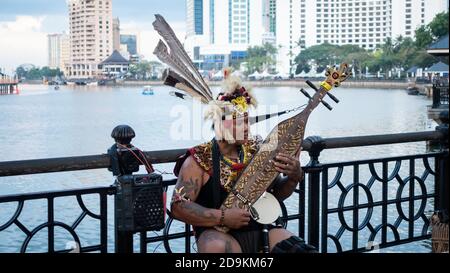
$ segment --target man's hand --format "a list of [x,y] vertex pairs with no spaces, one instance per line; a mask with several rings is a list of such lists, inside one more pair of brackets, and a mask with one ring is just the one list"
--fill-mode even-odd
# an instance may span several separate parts
[[289,181],[293,181],[298,182],[301,180],[302,176],[302,172],[299,160],[298,159],[299,155],[299,151],[295,157],[290,156],[286,154],[280,153],[275,157],[276,161],[273,161],[275,168],[278,172],[282,173],[287,176]]
[[243,209],[235,208],[230,208],[232,209],[227,209],[225,210],[224,225],[232,229],[238,229],[249,224],[250,218],[250,213],[247,211]]

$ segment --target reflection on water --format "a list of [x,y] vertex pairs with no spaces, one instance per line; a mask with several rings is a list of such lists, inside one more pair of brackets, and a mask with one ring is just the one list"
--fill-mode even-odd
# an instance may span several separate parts
[[[154,96],[143,96],[141,87],[62,87],[58,91],[46,86],[21,86],[21,95],[0,96],[1,122],[0,137],[1,161],[88,155],[105,153],[113,142],[110,132],[117,124],[127,124],[133,127],[137,135],[132,143],[144,150],[156,150],[186,148],[210,139],[212,135],[208,124],[203,135],[196,132],[203,129],[201,111],[192,111],[193,102],[180,100],[169,95],[170,87],[156,87]],[[306,128],[306,136],[319,135],[325,138],[330,137],[355,136],[434,130],[435,124],[427,118],[426,107],[431,104],[431,100],[421,96],[408,96],[405,90],[345,89],[337,89],[333,92],[340,100],[340,104],[334,104],[332,113],[320,105],[312,114]],[[111,185],[113,181],[112,176],[106,169],[74,172],[0,178],[0,195]],[[320,157],[321,162],[330,162],[422,153],[426,152],[426,145],[422,142],[371,147],[325,150]],[[254,90],[260,106],[258,114],[294,108],[305,103],[307,99],[294,87],[263,87]],[[28,202],[20,218],[30,230],[46,220],[46,207],[41,204]],[[0,252],[17,252],[25,236],[14,226],[0,233]],[[80,211],[75,201],[66,198],[55,202],[60,220],[71,224]],[[86,219],[77,229],[83,244],[98,244],[98,221]],[[28,251],[45,251],[46,233],[43,229],[30,243]],[[265,137],[278,121],[273,120],[253,126],[252,131]],[[2,204],[0,216],[0,226],[10,218],[15,209],[15,204]],[[188,130],[177,130],[175,124],[180,121],[180,114],[188,111]],[[109,241],[113,241],[113,201],[109,201]],[[70,237],[62,230],[56,233],[59,249],[63,248]],[[424,251],[422,246],[414,244],[397,248],[403,251]],[[298,201],[291,198],[285,202],[290,212],[296,212]],[[170,246],[181,252],[185,246],[179,241],[172,241]],[[171,172],[173,164],[156,165],[158,170]],[[99,198],[85,201],[95,211]],[[163,247],[153,243],[148,250],[158,252],[163,251]],[[170,232],[183,231],[184,227],[176,222]],[[288,227],[293,231],[298,230],[297,222],[291,222]],[[306,153],[300,158],[303,165],[309,161]],[[330,206],[338,201],[330,197]],[[361,211],[360,221],[365,216]],[[113,246],[111,242],[109,248],[113,252]],[[361,176],[368,172],[361,171]]]

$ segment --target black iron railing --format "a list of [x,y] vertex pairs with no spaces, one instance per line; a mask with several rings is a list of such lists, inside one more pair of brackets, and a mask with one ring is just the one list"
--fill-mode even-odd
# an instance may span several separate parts
[[[440,129],[435,131],[386,135],[322,139],[318,137],[310,137],[304,140],[302,150],[309,152],[310,162],[304,168],[306,176],[295,192],[298,209],[296,213],[288,215],[283,207],[285,221],[298,221],[298,235],[317,247],[323,252],[329,252],[332,245],[338,251],[365,251],[372,248],[366,245],[378,241],[374,238],[381,233],[378,246],[381,248],[429,238],[430,234],[427,229],[429,223],[425,213],[424,202],[434,202],[432,209],[443,208],[448,209],[448,172],[445,167],[448,162],[448,147],[442,146],[440,152],[400,157],[321,164],[319,160],[321,150],[330,149],[425,141],[433,141],[446,145],[448,129]],[[19,251],[27,252],[27,244],[38,231],[48,227],[48,252],[68,251],[54,248],[54,227],[60,227],[68,231],[73,237],[81,252],[97,251],[108,252],[107,231],[107,194],[115,194],[115,187],[99,188],[68,191],[25,194],[0,197],[0,204],[5,203],[18,202],[18,208],[12,218],[0,227],[0,232],[4,232],[8,227],[15,225],[27,236]],[[110,158],[106,155],[6,162],[0,162],[0,177],[20,175],[106,168],[110,166]],[[184,225],[184,230],[174,233],[170,232],[174,221],[169,210],[165,228],[160,233],[140,232],[140,251],[145,253],[150,243],[163,243],[166,252],[172,252],[170,241],[184,237],[184,252],[189,253],[194,242],[192,228],[188,225]],[[27,229],[19,219],[24,203],[36,199],[47,199],[47,221],[32,230]],[[54,220],[54,199],[75,195],[82,212],[73,223],[61,223]],[[100,221],[99,239],[100,245],[82,246],[75,229],[87,215]],[[153,164],[174,162],[185,150],[175,150],[148,152],[144,153]],[[82,195],[99,194],[100,214],[95,214],[88,210],[82,201]],[[393,222],[388,219],[388,206],[395,206],[398,216]],[[363,167],[368,169],[369,179],[365,181],[360,180]],[[122,238],[117,232],[114,244],[119,245],[130,238]],[[165,187],[173,187],[176,181],[172,179],[164,181]],[[402,175],[401,166],[408,165],[407,176]],[[351,169],[352,176],[346,177],[341,174],[347,169]],[[406,233],[399,230],[404,221],[408,225]],[[420,232],[415,232],[415,224],[422,220]],[[392,186],[396,186],[395,197],[389,195]],[[334,207],[330,200],[333,195],[338,202]],[[377,199],[373,196],[378,192],[377,185],[382,196]],[[420,172],[417,166],[419,160],[424,166]],[[359,217],[367,209],[364,220],[359,221]],[[421,201],[416,213],[415,201]],[[367,237],[361,237],[362,230],[366,230]],[[394,239],[388,239],[388,232],[392,232]],[[394,169],[389,169],[389,163],[395,163]],[[347,240],[343,233],[349,233],[351,238]],[[381,173],[375,169],[377,165],[381,165]],[[347,204],[345,200],[353,200],[352,205]],[[408,213],[404,212],[403,204],[408,208]],[[382,211],[375,217],[374,210]],[[352,214],[350,220],[346,218],[348,213]],[[416,189],[420,189],[420,194],[416,194]],[[337,214],[337,220],[331,220]],[[115,250],[121,252],[120,247]]]
[[[0,196],[0,204],[5,203],[13,203],[17,202],[17,207],[11,218],[4,224],[0,227],[0,233],[13,226],[18,227],[25,235],[25,239],[20,247],[20,253],[27,252],[28,246],[33,237],[42,230],[47,229],[47,244],[49,253],[74,251],[81,252],[91,252],[98,251],[103,253],[107,253],[107,195],[114,193],[115,189],[110,187],[101,187],[97,188],[92,188],[88,189],[38,193]],[[42,200],[46,200],[47,210],[47,220],[31,230],[27,228],[25,224],[19,219],[26,203],[32,200]],[[82,211],[72,223],[66,223],[55,220],[55,209],[59,209],[55,205],[55,200],[61,198],[70,196],[75,196],[79,207]],[[99,244],[84,246],[81,244],[80,237],[77,232],[77,228],[86,217],[90,217],[99,221]],[[55,227],[61,228],[70,233],[73,239],[73,250],[61,249],[55,249]],[[85,195],[90,195],[96,193],[99,197],[98,203],[100,210],[99,214],[95,214],[87,208],[82,198]],[[17,233],[13,236],[19,236]]]
[[433,85],[433,101],[432,108],[438,108],[442,106],[444,106],[448,107],[449,103],[449,87],[448,82],[446,85],[436,84]]
[[[376,247],[383,248],[393,245],[425,239],[431,237],[428,230],[429,222],[426,212],[427,205],[437,202],[439,198],[434,177],[431,183],[427,183],[430,176],[436,176],[439,166],[431,167],[430,162],[442,162],[443,153],[432,153],[431,154],[348,162],[321,165],[322,181],[321,198],[322,202],[321,217],[321,252],[328,252],[328,241],[332,241],[337,251],[363,251],[372,250]],[[338,203],[334,207],[330,205],[328,196],[333,189],[339,193]],[[333,233],[329,230],[329,219],[332,215],[336,215],[338,220],[337,230]],[[348,231],[351,235],[351,244],[345,249],[341,243],[342,235]],[[371,175],[366,181],[361,178],[360,172],[366,166]],[[347,178],[350,182],[346,184],[343,178],[343,171],[350,168],[351,175]],[[416,161],[422,161],[424,170],[417,174]],[[407,231],[403,234],[399,231],[399,227],[404,221],[407,225]],[[379,208],[380,213],[381,223],[375,219],[374,211]],[[388,214],[397,214],[396,219],[392,222],[388,220]],[[387,239],[388,229],[393,234],[394,240]],[[402,176],[401,172],[404,165],[406,165],[406,174]],[[421,201],[419,208],[415,208],[415,201]],[[375,165],[380,164],[381,171],[377,172]],[[360,232],[367,228],[366,238]],[[420,225],[420,232],[415,231],[416,225]],[[375,237],[380,234],[382,239],[375,241]],[[330,177],[330,171],[335,170],[335,175]],[[406,205],[407,209],[406,214],[402,205]],[[378,192],[382,193],[377,197],[373,196]],[[420,194],[416,193],[417,183]],[[347,204],[346,200],[351,200],[351,205]],[[394,163],[393,166],[389,167],[389,163]],[[395,196],[389,196],[389,191]],[[392,204],[392,210],[388,209]],[[346,211],[350,214],[345,216]],[[364,216],[361,221],[360,216]]]

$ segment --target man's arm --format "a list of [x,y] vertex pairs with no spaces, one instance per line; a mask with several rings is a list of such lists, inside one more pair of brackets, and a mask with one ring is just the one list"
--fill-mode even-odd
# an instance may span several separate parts
[[180,171],[178,180],[172,197],[171,208],[174,218],[178,219],[184,222],[195,226],[212,227],[220,224],[221,212],[220,210],[206,208],[196,203],[195,202],[207,176],[201,168],[197,164],[192,157],[188,157],[184,163]]
[[294,191],[296,188],[300,180],[297,181],[286,176],[287,177],[279,177],[274,184],[272,191],[273,194],[278,200],[283,201],[291,196]]

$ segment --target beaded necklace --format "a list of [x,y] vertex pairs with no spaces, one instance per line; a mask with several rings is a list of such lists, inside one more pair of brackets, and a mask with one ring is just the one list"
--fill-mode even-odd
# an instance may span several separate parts
[[239,152],[239,155],[238,162],[234,162],[234,161],[222,155],[220,157],[223,162],[228,166],[230,167],[230,175],[229,175],[227,180],[223,186],[227,192],[231,192],[232,188],[232,187],[240,172],[242,170],[246,167],[249,162],[249,158],[247,149],[246,145],[241,145]]

